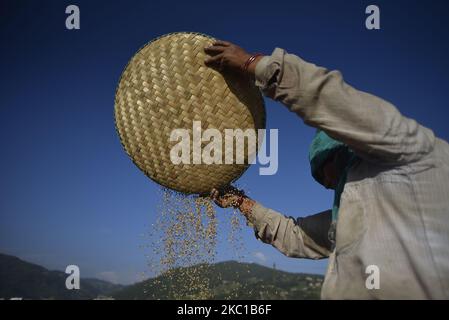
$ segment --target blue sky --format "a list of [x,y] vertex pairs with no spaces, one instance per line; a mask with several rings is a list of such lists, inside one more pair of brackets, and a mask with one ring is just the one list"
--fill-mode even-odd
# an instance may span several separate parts
[[[201,32],[236,43],[250,51],[268,54],[277,46],[319,65],[342,71],[346,81],[357,88],[380,96],[396,105],[403,114],[432,129],[441,138],[449,140],[449,77],[449,49],[447,17],[447,1],[248,1],[85,1],[8,1],[0,2],[1,73],[0,128],[1,149],[0,166],[0,252],[12,254],[52,269],[63,269],[70,264],[79,264],[82,276],[99,277],[123,283],[137,281],[141,272],[149,271],[146,265],[146,234],[156,217],[156,207],[159,200],[158,186],[142,174],[127,157],[120,144],[113,122],[114,91],[121,73],[130,57],[146,42],[165,33],[180,31]],[[310,175],[306,152],[314,131],[280,104],[266,100],[268,128],[279,128],[279,170],[275,176],[259,176],[257,166],[250,168],[239,181],[252,197],[267,206],[291,216],[304,216],[330,208],[333,194],[314,182]],[[324,273],[328,261],[313,261],[285,258],[272,247],[256,241],[252,230],[246,227],[242,233],[247,252],[246,260],[297,272]],[[365,27],[365,7],[376,3],[381,9],[381,31],[368,31]],[[65,7],[70,4],[78,5],[81,12],[81,29],[73,32],[65,29]],[[222,243],[218,248],[218,260],[235,259],[231,249]]]

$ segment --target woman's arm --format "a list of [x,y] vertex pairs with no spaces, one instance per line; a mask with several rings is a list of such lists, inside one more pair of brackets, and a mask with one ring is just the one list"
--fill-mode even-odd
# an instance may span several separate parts
[[399,164],[417,161],[423,156],[432,151],[435,139],[432,131],[419,125],[415,120],[403,117],[394,106],[386,101],[373,95],[357,90],[345,83],[340,71],[331,71],[307,62],[296,56],[288,53],[282,49],[276,48],[271,55],[263,58],[257,65],[255,69],[256,83],[268,97],[281,102],[303,119],[306,124],[322,129],[333,138],[347,144],[367,160],[373,160],[391,164]]
[[[357,90],[345,83],[340,72],[336,71],[331,71],[307,62],[296,56],[288,53],[282,49],[276,48],[271,55],[255,60],[244,72],[255,76],[255,81],[265,95],[282,103],[303,119],[306,124],[323,130],[331,137],[348,145],[360,156],[369,161],[381,162],[387,164],[402,164],[416,161],[432,151],[435,139],[432,131],[420,125],[415,120],[403,117],[394,106],[382,99],[367,93]],[[226,68],[243,71],[238,68],[249,55],[242,49],[227,42],[225,46],[213,46],[213,52],[221,51],[219,55],[214,55],[208,63],[212,66],[220,64],[221,69]]]
[[214,189],[210,194],[215,203],[221,207],[228,207],[232,206],[239,209],[253,227],[255,231],[256,237],[265,243],[270,244],[289,257],[317,259],[327,258],[331,252],[331,244],[328,238],[328,233],[331,222],[331,212],[330,210],[303,218],[295,219],[291,217],[287,217],[273,210],[264,207],[255,201],[243,195],[241,191],[230,187],[224,193]]
[[295,219],[291,217],[287,217],[271,209],[265,208],[260,203],[255,203],[251,213],[248,217],[248,221],[254,226],[256,237],[265,243],[270,244],[289,257],[315,259],[320,259],[329,257],[331,250],[331,244],[328,238],[328,233],[331,222],[331,210],[329,210],[302,218]]

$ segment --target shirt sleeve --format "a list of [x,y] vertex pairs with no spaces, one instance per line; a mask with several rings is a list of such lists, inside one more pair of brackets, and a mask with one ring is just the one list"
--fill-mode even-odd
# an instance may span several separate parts
[[256,202],[253,207],[248,219],[253,226],[255,230],[256,237],[265,243],[270,244],[289,257],[316,259],[327,258],[331,252],[331,245],[328,239],[328,232],[331,221],[331,211],[329,210],[318,214],[303,218],[295,219],[291,217],[287,217],[273,210],[264,207],[260,204]]
[[324,130],[329,136],[350,146],[359,156],[369,161],[380,161],[387,164],[402,164],[416,161],[432,151],[435,143],[435,136],[431,130],[420,125],[415,120],[404,117],[391,103],[370,94],[357,90],[345,83],[339,71],[331,71],[307,62],[297,56],[287,53],[284,49],[276,48],[271,55],[263,57],[258,63],[255,70],[256,84],[266,96],[282,103],[291,111],[300,116],[306,124]]

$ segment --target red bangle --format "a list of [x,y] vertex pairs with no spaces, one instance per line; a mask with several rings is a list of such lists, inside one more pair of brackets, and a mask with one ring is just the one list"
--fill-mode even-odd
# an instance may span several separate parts
[[249,65],[255,61],[257,57],[264,55],[261,53],[257,53],[252,55],[248,58],[248,59],[243,66],[243,70],[245,73],[248,69]]

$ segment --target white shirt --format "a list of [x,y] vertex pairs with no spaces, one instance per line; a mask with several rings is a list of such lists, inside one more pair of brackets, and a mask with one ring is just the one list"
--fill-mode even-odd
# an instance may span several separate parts
[[[256,67],[256,83],[265,95],[282,103],[304,120],[306,124],[324,130],[329,136],[350,146],[363,160],[351,169],[341,198],[338,221],[336,227],[335,247],[332,251],[327,238],[330,221],[330,211],[317,215],[296,220],[256,204],[250,217],[258,238],[273,245],[287,256],[316,259],[329,257],[329,264],[322,290],[323,299],[449,299],[449,146],[447,142],[434,136],[431,130],[404,116],[391,104],[377,97],[355,89],[344,82],[341,74],[337,71],[330,71],[307,62],[276,47],[271,56],[261,58]],[[366,285],[367,269],[371,264],[378,267],[380,279],[380,289],[368,289]]]

